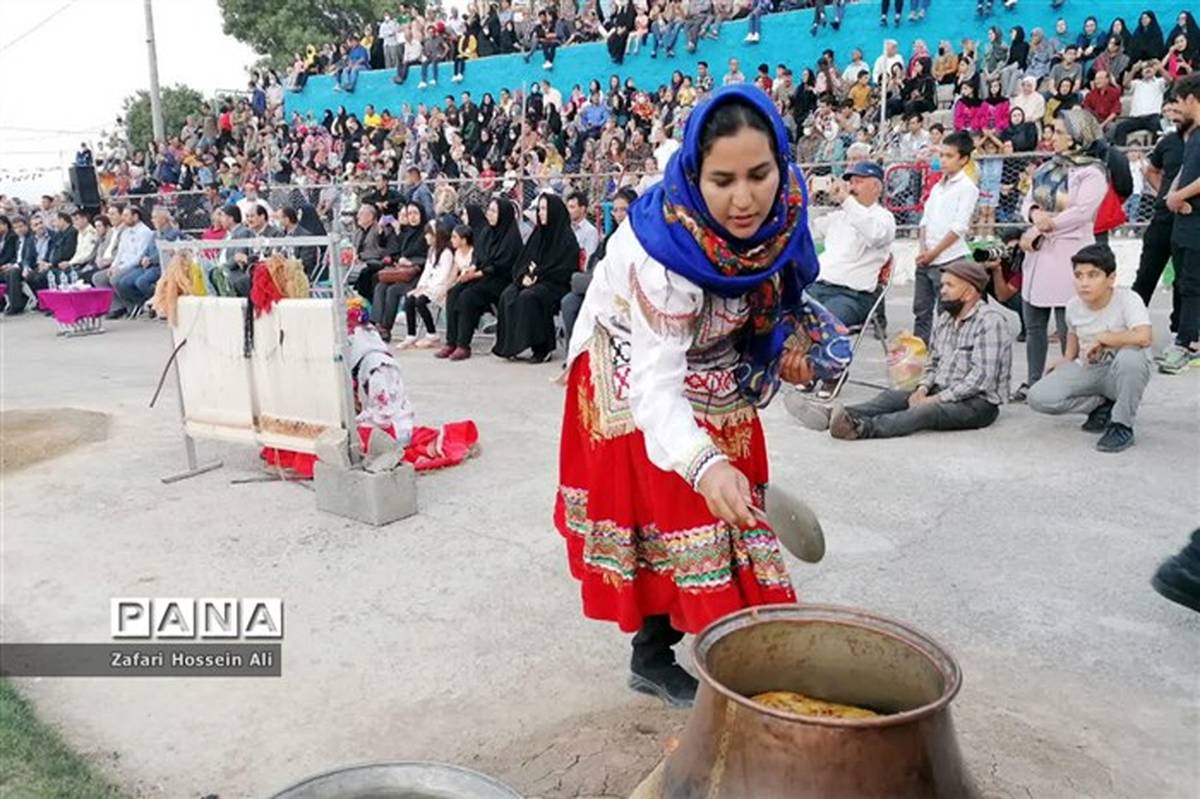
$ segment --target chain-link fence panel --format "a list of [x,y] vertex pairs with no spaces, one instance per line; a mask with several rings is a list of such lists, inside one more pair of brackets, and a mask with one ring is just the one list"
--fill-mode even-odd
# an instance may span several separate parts
[[[974,157],[968,167],[969,173],[980,189],[973,221],[972,237],[987,238],[1002,235],[1005,229],[1023,229],[1028,226],[1021,213],[1023,201],[1032,188],[1034,173],[1052,156],[1046,152],[995,155],[987,154]],[[900,236],[913,235],[930,192],[942,175],[936,164],[924,161],[884,161],[884,189],[881,203],[894,213]],[[1129,163],[1134,192],[1122,203],[1127,221],[1117,229],[1122,233],[1136,236],[1149,222],[1153,213],[1154,193],[1140,178],[1146,153],[1137,149],[1125,150]],[[834,206],[835,187],[850,162],[802,164],[809,186],[811,208],[818,209]]]
[[[611,202],[618,190],[627,187],[643,192],[659,176],[640,172],[625,171],[581,174],[509,175],[454,179],[441,178],[426,182],[434,197],[436,214],[459,213],[468,205],[486,206],[493,197],[502,197],[516,204],[522,212],[529,210],[539,194],[550,191],[564,198],[578,191],[588,200],[590,218],[601,232],[609,225]],[[1006,228],[1021,229],[1027,226],[1021,214],[1022,203],[1032,187],[1034,173],[1051,155],[1037,152],[975,156],[968,170],[981,191],[973,220],[972,237],[983,238],[1002,235]],[[929,192],[942,175],[935,161],[885,161],[882,204],[895,215],[899,236],[914,236]],[[319,185],[278,184],[263,188],[262,195],[273,208],[311,206],[325,225],[331,224],[338,215],[351,216],[374,186],[367,182]],[[156,206],[166,206],[186,234],[197,235],[209,225],[214,202],[207,193],[194,191],[131,196],[120,199],[140,206],[147,214]],[[1145,152],[1127,149],[1135,192],[1123,202],[1127,220],[1118,230],[1118,234],[1137,235],[1149,223],[1153,210],[1154,192],[1140,179]],[[837,185],[851,162],[841,161],[801,164],[808,183],[810,210],[816,213],[836,207]],[[408,187],[399,181],[390,184],[403,198],[409,195]]]

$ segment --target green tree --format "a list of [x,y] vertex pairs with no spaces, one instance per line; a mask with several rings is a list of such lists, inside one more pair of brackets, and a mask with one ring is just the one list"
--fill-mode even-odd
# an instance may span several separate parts
[[[397,14],[400,4],[393,0],[218,0],[224,22],[224,32],[251,46],[257,51],[268,56],[277,67],[289,66],[294,53],[303,51],[310,44],[318,47],[327,42],[338,40],[353,32],[361,33],[367,25],[381,20],[385,11]],[[424,9],[424,0],[409,0],[405,5]]]
[[[169,87],[164,87],[161,92],[163,117],[165,132],[168,137],[178,135],[189,114],[198,114],[204,101],[204,97],[199,91],[181,84]],[[149,92],[144,89],[125,99],[123,106],[123,116],[128,140],[133,149],[144,149],[153,139],[153,127]]]

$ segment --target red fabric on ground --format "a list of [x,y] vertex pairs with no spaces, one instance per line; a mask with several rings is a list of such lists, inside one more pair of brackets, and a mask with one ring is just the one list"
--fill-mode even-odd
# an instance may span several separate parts
[[[405,448],[404,461],[410,463],[419,472],[439,469],[457,465],[466,459],[477,444],[479,437],[477,427],[472,420],[446,423],[440,430],[427,427],[415,427],[409,445]],[[263,448],[259,454],[268,465],[292,470],[304,477],[312,479],[316,455],[272,448]],[[357,432],[364,452],[372,428],[360,425]],[[394,429],[388,428],[384,431],[394,436]]]
[[[553,520],[566,542],[570,573],[580,581],[584,616],[616,622],[626,633],[640,630],[644,616],[669,614],[673,628],[695,634],[714,620],[748,606],[796,601],[775,535],[765,524],[753,530],[733,532],[710,514],[703,498],[676,473],[663,471],[649,462],[642,433],[635,432],[608,439],[593,436],[588,427],[594,418],[594,408],[585,407],[592,399],[590,369],[586,353],[572,366],[567,389],[560,455],[560,484]],[[756,416],[738,431],[748,438],[748,455],[731,461],[757,487],[767,484],[768,467],[764,436]]]

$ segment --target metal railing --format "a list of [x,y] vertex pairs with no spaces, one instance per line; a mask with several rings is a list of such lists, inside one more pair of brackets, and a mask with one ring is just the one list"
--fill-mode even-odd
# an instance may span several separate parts
[[[539,193],[551,191],[562,196],[578,190],[588,198],[598,229],[607,229],[611,199],[624,186],[637,187],[647,175],[641,172],[626,171],[582,174],[500,175],[486,178],[458,179],[440,178],[426,182],[434,196],[436,213],[458,213],[468,204],[486,205],[493,196],[500,195],[518,204],[521,209],[527,209]],[[1026,227],[1020,216],[1021,204],[1030,187],[1034,170],[1050,156],[1041,152],[977,156],[971,170],[981,189],[972,231],[975,237],[989,237],[1005,227]],[[895,214],[901,236],[915,230],[927,196],[941,174],[928,162],[915,160],[884,161],[884,190],[881,203]],[[273,207],[311,205],[327,226],[338,216],[352,213],[375,185],[366,181],[332,184],[278,184],[262,188],[261,195]],[[196,236],[208,226],[213,208],[204,191],[176,192],[136,195],[116,199],[137,204],[148,213],[154,206],[164,206],[173,213],[181,230]],[[835,206],[834,186],[841,178],[850,162],[840,161],[801,164],[808,183],[810,211],[818,214]],[[1120,229],[1134,235],[1151,221],[1154,197],[1147,190],[1133,195],[1124,203],[1128,221]],[[1132,172],[1140,172],[1139,151],[1130,150]],[[404,187],[390,184],[405,196]]]

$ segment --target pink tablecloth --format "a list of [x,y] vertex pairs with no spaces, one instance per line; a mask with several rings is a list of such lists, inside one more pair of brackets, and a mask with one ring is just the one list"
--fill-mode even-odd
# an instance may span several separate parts
[[84,318],[104,315],[110,310],[114,292],[108,288],[90,288],[85,290],[71,291],[43,290],[37,292],[38,304],[51,311],[56,321],[63,324],[72,324]]

